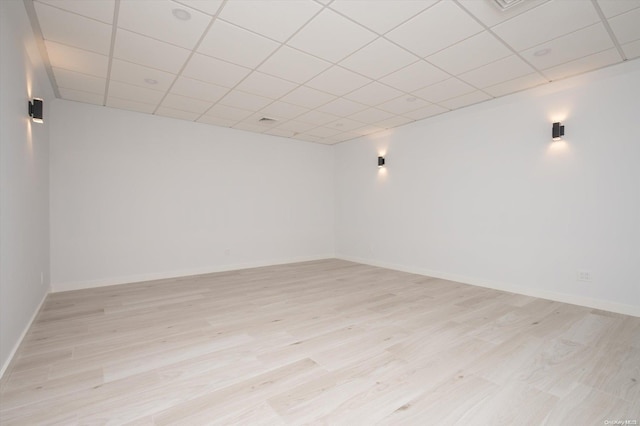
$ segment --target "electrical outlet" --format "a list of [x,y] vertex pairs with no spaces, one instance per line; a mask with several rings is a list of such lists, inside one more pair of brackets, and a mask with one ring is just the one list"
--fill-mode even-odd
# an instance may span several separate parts
[[592,280],[591,273],[587,271],[578,271],[577,274],[577,280],[580,281],[589,282]]

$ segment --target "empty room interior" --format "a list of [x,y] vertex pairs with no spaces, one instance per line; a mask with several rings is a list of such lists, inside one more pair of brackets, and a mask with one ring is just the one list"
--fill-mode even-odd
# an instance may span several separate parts
[[0,0],[0,424],[5,425],[307,425],[565,425],[638,425],[640,411],[640,0]]

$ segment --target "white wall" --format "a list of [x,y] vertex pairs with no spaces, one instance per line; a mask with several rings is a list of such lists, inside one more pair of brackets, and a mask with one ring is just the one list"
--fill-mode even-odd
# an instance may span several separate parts
[[[620,65],[439,116],[393,130],[384,135],[347,142],[336,146],[336,254],[343,258],[564,301],[640,315],[640,285],[638,269],[640,265],[640,60]],[[559,120],[567,124],[564,142],[551,143],[551,122]],[[387,152],[387,168],[379,171],[375,163],[378,152]],[[583,270],[592,273],[592,282],[576,281],[576,272]]]
[[61,100],[57,100],[52,108],[51,149],[51,269],[53,291],[58,291],[110,284],[334,256],[333,193],[333,147],[230,129]]
[[[53,94],[37,51],[27,16],[22,1],[0,1],[0,376],[2,375],[48,290],[49,272],[49,230],[48,226],[49,180],[48,110]],[[45,124],[32,123],[27,116],[27,102],[32,97],[40,97],[44,99]]]

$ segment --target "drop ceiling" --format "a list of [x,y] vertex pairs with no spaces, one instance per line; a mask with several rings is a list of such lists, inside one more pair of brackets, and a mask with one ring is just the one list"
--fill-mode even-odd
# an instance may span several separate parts
[[42,39],[41,50],[58,98],[320,143],[333,144],[380,131],[640,56],[640,0],[524,0],[503,8],[494,0],[81,0],[24,0],[37,37]]

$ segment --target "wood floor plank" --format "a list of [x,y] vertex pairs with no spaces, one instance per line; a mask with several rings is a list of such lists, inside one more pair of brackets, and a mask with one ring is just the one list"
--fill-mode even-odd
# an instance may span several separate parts
[[184,425],[217,424],[275,425],[323,424],[330,425],[412,425],[439,424],[518,425],[602,424],[606,420],[640,420],[640,318],[343,261],[331,259],[50,294],[0,383],[0,424],[5,425],[44,424]]

